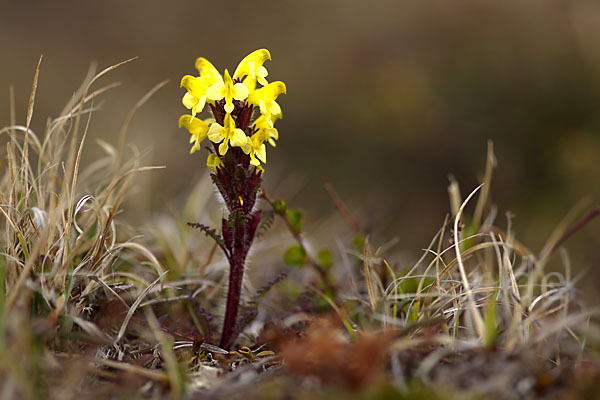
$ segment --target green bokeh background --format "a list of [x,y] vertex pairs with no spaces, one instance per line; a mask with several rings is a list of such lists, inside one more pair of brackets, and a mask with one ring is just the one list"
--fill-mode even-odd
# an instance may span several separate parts
[[[91,62],[96,60],[101,68],[136,55],[140,59],[103,78],[100,84],[121,80],[122,86],[103,96],[102,110],[93,116],[85,163],[101,151],[95,139],[115,142],[120,126],[132,105],[157,83],[167,78],[172,81],[139,110],[128,138],[147,153],[146,163],[168,167],[141,178],[144,188],[136,201],[134,218],[142,220],[182,194],[206,172],[203,155],[188,156],[187,132],[177,128],[178,117],[186,111],[181,105],[180,77],[194,72],[194,60],[200,55],[208,58],[220,69],[234,69],[241,58],[256,48],[268,47],[274,59],[267,64],[270,80],[284,80],[289,92],[280,99],[285,118],[277,123],[281,137],[276,149],[269,148],[266,181],[272,196],[288,196],[292,205],[306,209],[309,222],[333,211],[320,182],[324,174],[381,243],[397,235],[400,246],[416,256],[441,225],[448,210],[447,185],[450,172],[459,180],[464,195],[477,185],[484,169],[487,139],[494,140],[498,163],[491,193],[499,208],[499,225],[504,225],[506,211],[515,213],[514,226],[519,238],[538,251],[551,230],[571,207],[587,196],[596,205],[600,196],[600,3],[593,1],[396,1],[321,0],[285,1],[5,1],[0,2],[0,122],[3,127],[9,122],[8,86],[15,86],[19,123],[24,123],[27,101],[37,60],[44,53],[33,126],[41,132],[48,116],[56,116],[83,79]],[[595,220],[567,243],[574,259],[584,266],[597,266],[600,222]]]

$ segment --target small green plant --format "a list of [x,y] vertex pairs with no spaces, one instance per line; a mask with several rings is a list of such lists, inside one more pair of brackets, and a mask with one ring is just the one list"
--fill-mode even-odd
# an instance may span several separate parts
[[[261,211],[255,208],[264,170],[260,164],[266,162],[266,141],[274,147],[279,133],[273,123],[283,115],[276,98],[287,91],[285,84],[279,81],[270,83],[266,82],[267,71],[263,64],[272,57],[267,49],[261,49],[251,53],[241,61],[232,77],[226,69],[223,75],[205,58],[197,58],[195,66],[199,73],[198,77],[187,75],[182,78],[180,85],[188,90],[181,101],[191,111],[191,115],[183,115],[179,121],[179,127],[185,127],[190,133],[191,153],[196,152],[204,139],[208,138],[212,146],[207,147],[208,152],[207,165],[213,171],[211,178],[224,201],[228,214],[222,221],[220,234],[207,226],[196,223],[189,223],[193,227],[198,228],[214,239],[225,255],[230,265],[229,282],[226,309],[220,343],[221,348],[229,348],[234,342],[238,333],[236,325],[246,258],[254,240],[261,217]],[[213,117],[203,120],[197,117],[207,104]],[[263,86],[257,89],[257,83]]]

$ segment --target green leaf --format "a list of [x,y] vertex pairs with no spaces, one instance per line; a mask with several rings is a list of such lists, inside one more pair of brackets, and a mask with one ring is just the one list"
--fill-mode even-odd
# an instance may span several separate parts
[[[409,277],[403,279],[398,287],[399,292],[403,294],[416,294],[418,290],[420,282],[422,278],[418,277]],[[427,277],[423,279],[422,291],[428,288],[432,285],[434,281],[432,278]]]
[[295,300],[300,296],[301,292],[301,288],[298,283],[294,282],[291,280],[284,280],[281,285],[282,290],[286,297],[291,300]]
[[496,339],[498,335],[498,312],[497,310],[498,306],[496,297],[497,293],[493,293],[493,296],[491,296],[491,300],[488,304],[485,311],[484,316],[485,330],[484,339],[484,343],[487,348],[492,348],[495,343]]
[[356,234],[353,239],[352,242],[356,249],[357,250],[361,252],[363,251],[365,241],[365,237],[362,234],[358,233],[360,234]]
[[278,199],[273,202],[272,208],[273,207],[274,212],[279,215],[285,215],[285,214],[287,210],[287,204],[285,200],[283,199]]
[[461,244],[461,251],[465,251],[470,248],[475,244],[476,240],[473,236],[477,234],[479,230],[479,225],[465,218],[465,225],[462,231],[463,232],[459,232],[459,240],[464,240]]
[[300,266],[303,264],[306,257],[306,251],[302,247],[298,245],[294,245],[286,250],[284,257],[284,261],[289,265],[296,266]]
[[319,251],[317,255],[317,261],[323,266],[330,269],[333,263],[333,256],[331,252],[327,249],[322,249],[324,250]]
[[286,216],[289,223],[296,233],[298,233],[301,231],[303,223],[303,214],[301,211],[297,210],[289,210],[286,212]]

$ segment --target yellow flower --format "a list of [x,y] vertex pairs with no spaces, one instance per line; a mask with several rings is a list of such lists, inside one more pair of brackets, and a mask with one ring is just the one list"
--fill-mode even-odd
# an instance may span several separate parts
[[278,140],[278,131],[273,125],[274,121],[270,118],[268,118],[264,115],[260,115],[253,123],[253,127],[256,132],[265,132],[263,133],[269,142],[273,147],[277,147],[275,141]]
[[207,79],[194,77],[190,75],[185,75],[181,81],[181,87],[185,87],[187,89],[187,93],[183,97],[182,102],[185,107],[191,110],[193,116],[202,111],[206,102],[206,90],[212,83],[208,82]]
[[182,100],[183,105],[187,108],[192,110],[192,116],[194,116],[202,111],[206,102],[206,92],[209,87],[216,83],[222,83],[223,80],[218,71],[209,61],[201,57],[196,60],[195,66],[199,73],[199,77],[196,77],[189,75],[184,76],[181,81],[180,86],[185,87],[187,91]]
[[215,83],[207,89],[206,94],[209,100],[218,101],[225,98],[225,108],[226,113],[230,113],[234,110],[233,99],[241,101],[246,99],[248,96],[248,89],[244,84],[240,83],[233,84],[233,80],[229,74],[228,70],[225,70],[224,77],[224,81]]
[[209,123],[212,122],[212,119],[205,121],[194,117],[190,115],[182,115],[179,120],[179,128],[184,127],[191,133],[190,141],[193,145],[190,151],[190,155],[191,154],[200,149],[200,144],[207,136],[209,128]]
[[242,147],[243,151],[250,156],[250,164],[256,166],[260,166],[260,161],[266,164],[266,148],[264,144],[265,139],[267,138],[264,131],[259,131],[250,137],[244,147]]
[[213,170],[216,174],[218,168],[220,168],[223,164],[221,160],[218,155],[212,153],[208,155],[207,162],[207,166]]
[[243,147],[248,143],[248,138],[244,132],[240,129],[236,128],[234,119],[230,114],[226,114],[224,121],[224,126],[222,126],[216,122],[211,125],[207,133],[209,140],[215,143],[221,143],[219,147],[219,155],[225,155],[230,145],[233,147]]
[[277,102],[275,101],[280,94],[286,94],[286,87],[284,83],[280,81],[276,82],[273,82],[263,87],[252,92],[248,97],[247,102],[252,105],[259,107],[261,114],[265,116],[273,121],[281,117],[281,109]]
[[195,67],[198,71],[201,77],[211,78],[214,82],[222,82],[222,78],[218,70],[206,59],[200,56],[195,63]]
[[244,76],[248,76],[253,81],[257,81],[264,86],[268,84],[265,78],[268,74],[268,70],[263,66],[264,62],[271,59],[271,55],[267,49],[259,49],[246,56],[239,64],[234,73],[233,79],[238,79]]

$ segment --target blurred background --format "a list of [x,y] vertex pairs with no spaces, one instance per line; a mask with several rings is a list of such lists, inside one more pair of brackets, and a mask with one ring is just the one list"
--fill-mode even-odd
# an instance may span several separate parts
[[[294,207],[305,209],[309,223],[335,212],[320,180],[324,174],[380,244],[398,237],[396,248],[405,250],[410,258],[416,257],[442,224],[449,209],[447,192],[448,174],[456,176],[465,197],[480,181],[485,165],[487,140],[493,140],[498,161],[491,194],[499,208],[498,225],[506,226],[505,212],[513,212],[516,235],[537,252],[551,231],[573,206],[585,198],[598,205],[600,192],[600,3],[593,1],[462,1],[400,2],[395,0],[211,1],[27,1],[0,1],[0,125],[9,125],[9,85],[15,88],[18,123],[25,124],[26,106],[38,57],[44,54],[32,128],[42,132],[47,118],[57,116],[84,78],[92,61],[102,68],[137,55],[139,59],[102,78],[97,87],[119,80],[123,85],[102,96],[102,109],[93,116],[84,162],[90,162],[101,149],[96,138],[115,143],[121,125],[132,106],[159,81],[171,79],[136,115],[127,138],[145,153],[146,164],[166,165],[167,169],[144,174],[140,181],[144,195],[137,198],[131,218],[142,221],[165,207],[165,202],[176,203],[207,171],[204,154],[189,156],[188,133],[176,126],[179,116],[187,111],[179,102],[184,92],[178,84],[184,74],[195,74],[194,61],[199,55],[208,58],[219,70],[234,69],[241,58],[257,48],[269,48],[273,58],[267,65],[270,80],[284,80],[289,92],[280,98],[285,118],[278,122],[280,138],[276,149],[269,148],[265,183],[271,197],[286,197]],[[584,266],[597,267],[600,221],[594,221],[567,242],[573,260]]]

